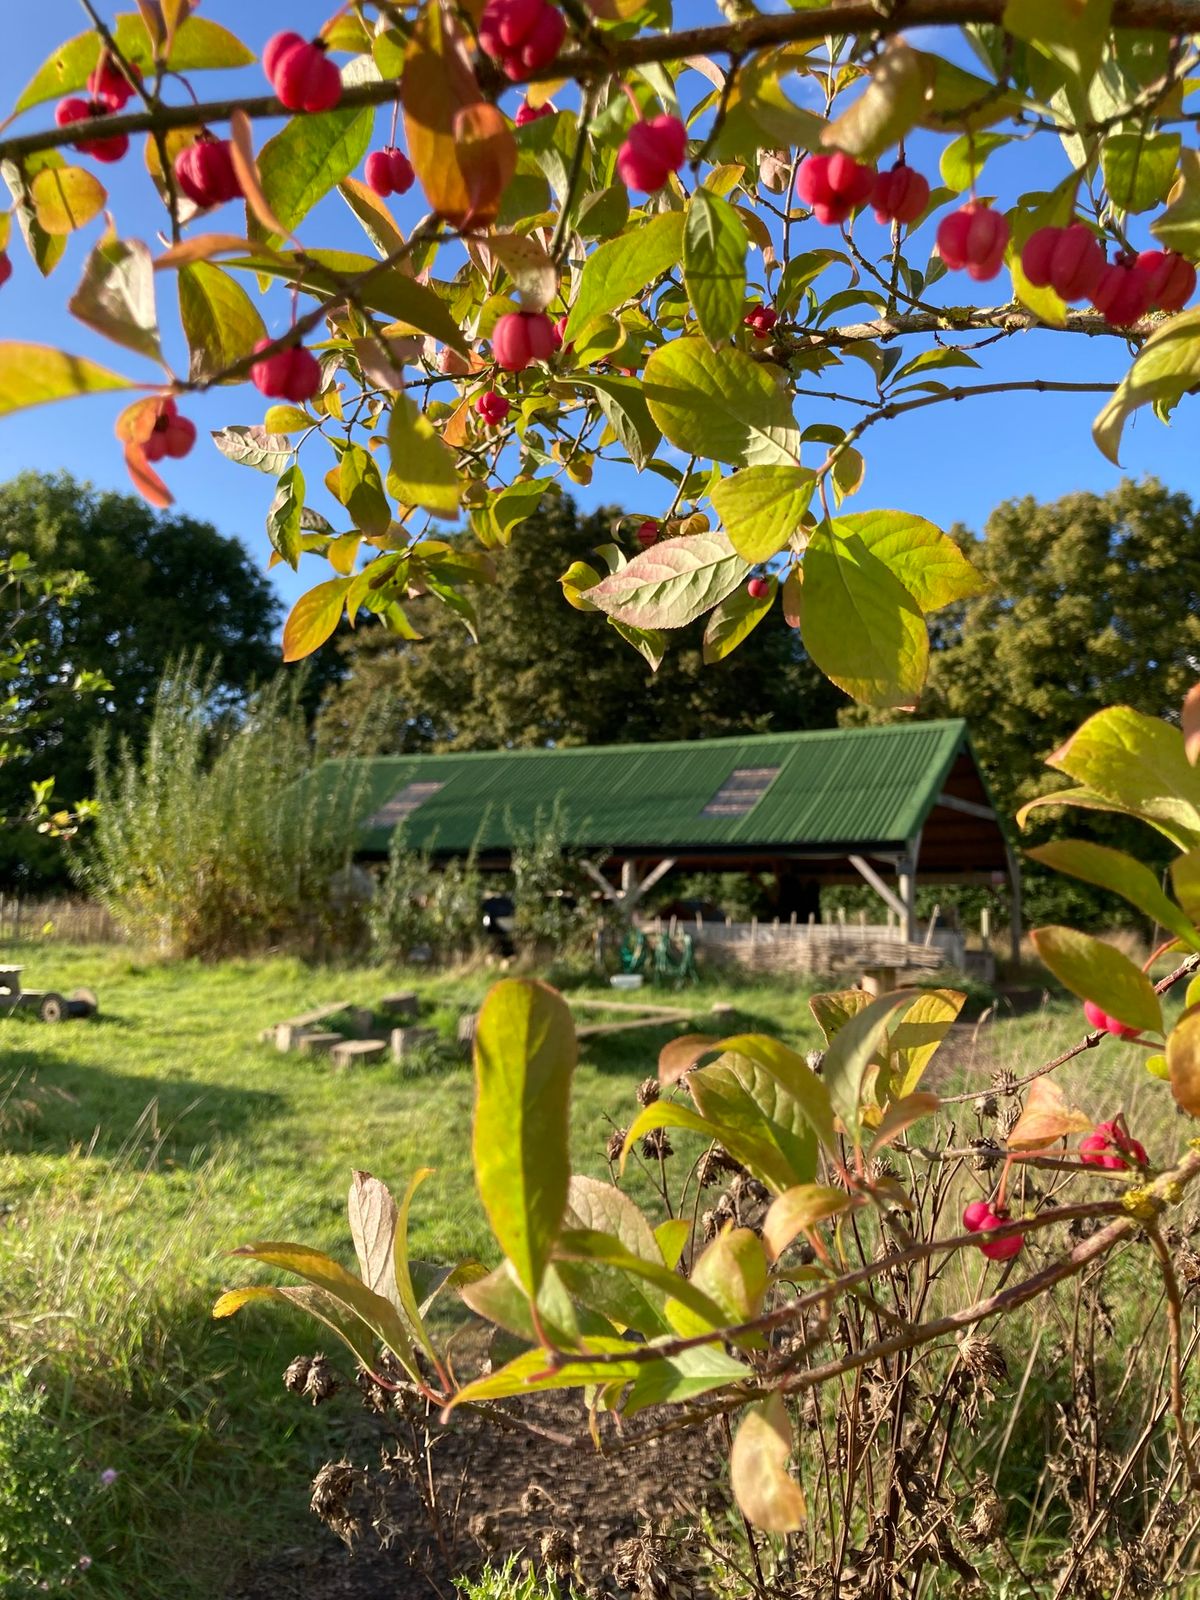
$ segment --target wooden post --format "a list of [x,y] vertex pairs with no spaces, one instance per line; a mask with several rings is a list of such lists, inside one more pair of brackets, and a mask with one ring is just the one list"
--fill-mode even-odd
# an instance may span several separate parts
[[1011,890],[1010,935],[1010,954],[1014,964],[1019,963],[1021,954],[1022,931],[1022,900],[1020,867],[1018,859],[1010,847],[1005,846]]
[[990,951],[991,945],[990,907],[984,906],[981,911],[980,922],[980,934],[982,950],[986,953]]

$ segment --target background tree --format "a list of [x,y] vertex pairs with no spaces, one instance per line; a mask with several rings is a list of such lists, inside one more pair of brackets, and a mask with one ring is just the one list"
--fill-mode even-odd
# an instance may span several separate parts
[[582,518],[569,498],[553,498],[521,528],[519,537],[495,561],[496,582],[481,592],[477,644],[465,637],[460,621],[435,601],[417,601],[409,610],[421,639],[406,640],[366,623],[342,647],[348,675],[327,692],[319,717],[319,735],[330,749],[382,754],[413,751],[702,738],[731,734],[832,726],[844,697],[811,665],[795,633],[776,611],[752,632],[735,655],[710,667],[702,663],[699,626],[670,650],[655,674],[600,614],[584,615],[564,604],[558,574],[612,539],[617,510],[605,509]]
[[[171,659],[199,650],[214,663],[216,696],[237,699],[276,670],[279,605],[266,579],[254,569],[241,542],[190,516],[158,514],[138,497],[95,490],[69,476],[26,473],[0,486],[0,550],[27,554],[42,571],[73,569],[85,574],[88,584],[57,594],[38,619],[36,646],[27,654],[22,671],[39,679],[40,715],[26,737],[24,753],[0,770],[0,812],[17,815],[28,797],[30,783],[54,775],[58,795],[74,800],[91,792],[91,757],[96,733],[140,743],[151,716],[155,691]],[[66,881],[61,851],[49,841],[23,829],[0,838],[0,883]],[[80,697],[74,685],[80,671],[103,673],[110,687],[97,696]]]

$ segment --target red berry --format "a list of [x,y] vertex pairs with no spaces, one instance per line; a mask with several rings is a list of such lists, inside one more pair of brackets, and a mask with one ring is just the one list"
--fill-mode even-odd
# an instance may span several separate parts
[[169,458],[180,459],[189,454],[195,443],[197,435],[196,425],[189,419],[181,416],[176,418],[166,431],[166,453]]
[[283,33],[273,36],[263,53],[264,68],[278,98],[288,110],[310,113],[319,113],[333,109],[341,99],[342,81],[337,66],[328,56],[325,45],[320,40],[308,41],[293,33]]
[[743,319],[744,324],[750,328],[755,338],[761,340],[769,338],[770,334],[778,319],[778,314],[773,308],[759,305],[752,309]]
[[243,191],[233,163],[231,142],[218,140],[207,134],[201,134],[197,141],[179,152],[175,161],[175,174],[180,188],[194,203],[203,208],[215,206],[241,197]]
[[1145,1148],[1128,1133],[1119,1118],[1098,1124],[1095,1130],[1080,1141],[1079,1152],[1084,1164],[1108,1170],[1128,1170],[1132,1161],[1143,1167],[1149,1164]]
[[990,1203],[983,1200],[977,1200],[968,1204],[964,1210],[962,1217],[962,1223],[965,1229],[971,1232],[978,1232],[983,1226],[985,1221],[993,1216],[993,1212]]
[[634,123],[619,150],[616,163],[618,175],[628,188],[650,193],[660,189],[668,182],[670,175],[682,166],[686,156],[687,134],[684,124],[675,116],[662,115]]
[[659,524],[651,519],[646,519],[635,529],[635,537],[639,545],[645,550],[651,547],[659,540]]
[[478,37],[480,48],[496,61],[509,78],[515,80],[554,61],[559,53],[567,28],[562,13],[546,0],[488,0],[479,22]]
[[765,598],[771,593],[771,585],[768,579],[759,575],[750,579],[747,584],[747,592],[750,598],[757,600]]
[[538,107],[532,107],[526,97],[517,110],[514,118],[516,126],[521,127],[533,122],[555,114],[556,109],[551,103],[547,102]]
[[881,223],[892,222],[912,224],[922,216],[930,200],[930,186],[924,176],[903,163],[899,163],[889,171],[879,173],[875,180],[871,201],[876,219]]
[[1085,1016],[1093,1030],[1105,1031],[1122,1038],[1137,1038],[1140,1030],[1122,1024],[1119,1020],[1108,1014],[1095,1002],[1087,1001],[1084,1006]]
[[[89,101],[76,97],[67,97],[56,108],[55,119],[58,126],[65,127],[78,122],[85,122],[107,115],[108,108],[98,101]],[[128,152],[129,140],[126,134],[86,140],[81,139],[74,142],[75,148],[97,160],[108,163],[119,161]]]
[[7,282],[13,273],[13,266],[11,260],[5,251],[0,250],[0,288]]
[[803,202],[810,207],[818,221],[826,225],[844,222],[871,197],[876,181],[875,170],[840,152],[829,155],[809,155],[797,170],[796,190]]
[[[320,388],[321,370],[319,361],[303,346],[290,346],[254,364],[251,369],[251,380],[265,397],[288,400],[293,403],[303,403],[313,398]],[[255,345],[256,353],[269,347],[274,341],[266,337]]]
[[510,410],[510,400],[493,390],[489,390],[480,395],[475,402],[475,410],[488,426],[497,426],[505,420]]
[[[983,1254],[991,1260],[1006,1260],[1016,1256],[1022,1249],[1024,1241],[1022,1234],[1014,1234],[1008,1238],[997,1240],[980,1239],[980,1247]],[[990,1216],[984,1219],[976,1231],[985,1235],[1008,1224],[1011,1220],[1007,1213],[993,1212]]]
[[[110,55],[105,50],[87,80],[87,89],[92,98],[102,103],[109,112],[117,112],[124,108],[134,91],[134,87]],[[131,70],[139,82],[141,77],[140,69],[132,65]]]
[[495,325],[492,335],[492,349],[497,364],[509,372],[521,371],[535,361],[548,360],[556,350],[554,325],[544,312],[516,312],[503,314]]
[[1197,285],[1197,269],[1179,253],[1148,250],[1138,254],[1136,265],[1150,278],[1151,307],[1167,312],[1180,311],[1194,293]]
[[364,170],[368,186],[380,197],[405,194],[412,186],[415,180],[415,174],[407,156],[395,146],[389,146],[382,150],[373,152],[367,157]]
[[1107,264],[1102,248],[1084,223],[1076,221],[1066,228],[1046,227],[1034,232],[1023,247],[1020,263],[1025,276],[1034,287],[1051,287],[1066,302],[1085,300],[1092,295]]
[[965,270],[974,281],[987,281],[997,276],[1001,268],[1010,236],[1010,228],[1004,215],[974,201],[943,219],[937,231],[937,250],[946,266],[952,270]]
[[1136,259],[1125,258],[1104,267],[1096,285],[1089,297],[1093,306],[1114,326],[1129,326],[1137,322],[1148,313],[1151,307],[1153,282],[1151,274],[1140,268]]

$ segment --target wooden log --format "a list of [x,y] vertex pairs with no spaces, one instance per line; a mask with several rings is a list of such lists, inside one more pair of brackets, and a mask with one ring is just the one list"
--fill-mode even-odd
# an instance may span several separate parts
[[378,1004],[381,1012],[403,1018],[415,1019],[419,1014],[419,997],[416,992],[408,991],[383,996]]
[[294,1028],[302,1028],[315,1024],[341,1012],[349,1010],[349,1002],[338,1001],[306,1013],[285,1019],[275,1026],[290,1026]]
[[478,1013],[469,1013],[459,1018],[457,1026],[457,1041],[459,1045],[467,1054],[471,1054],[473,1050],[478,1026]]
[[375,1030],[375,1014],[371,1008],[356,1006],[347,1008],[347,1014],[352,1030],[360,1039],[369,1037]]
[[390,1034],[390,1048],[393,1061],[400,1064],[436,1044],[438,1039],[437,1030],[410,1026],[393,1029]]
[[314,1030],[302,1032],[296,1037],[295,1046],[302,1055],[322,1055],[329,1054],[340,1044],[344,1042],[344,1036],[335,1032]]
[[377,1039],[344,1040],[333,1048],[331,1054],[335,1070],[346,1070],[356,1065],[366,1065],[382,1059],[387,1052],[388,1046],[386,1042]]

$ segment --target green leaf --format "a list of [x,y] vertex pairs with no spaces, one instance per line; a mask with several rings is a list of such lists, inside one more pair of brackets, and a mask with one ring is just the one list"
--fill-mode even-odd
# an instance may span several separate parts
[[832,1105],[855,1144],[859,1143],[864,1083],[871,1062],[884,1052],[888,1030],[898,1009],[912,1004],[914,995],[906,990],[880,996],[848,1020],[837,1032],[825,1052],[821,1081],[827,1087]]
[[81,322],[114,342],[161,363],[162,359],[156,313],[153,262],[148,248],[138,240],[122,241],[110,236],[100,242],[90,254],[81,283],[68,303],[68,309]]
[[715,663],[728,657],[749,635],[770,611],[775,597],[775,582],[771,580],[767,594],[762,597],[751,596],[746,585],[742,585],[711,611],[702,642],[702,658],[706,665]]
[[759,1063],[730,1050],[710,1065],[694,1070],[685,1081],[695,1103],[706,1122],[719,1130],[723,1144],[732,1132],[757,1153],[745,1163],[756,1177],[775,1193],[814,1177],[817,1159],[817,1138],[803,1105],[780,1084],[779,1080]]
[[314,419],[303,408],[284,404],[277,404],[268,408],[264,418],[264,427],[269,433],[282,434],[306,430],[314,425]]
[[1165,929],[1174,934],[1190,949],[1200,950],[1200,935],[1189,919],[1163,891],[1155,873],[1124,852],[1087,841],[1057,840],[1026,851],[1029,856],[1056,871],[1068,874],[1119,895]]
[[[1200,850],[1190,850],[1173,860],[1170,868],[1172,885],[1176,896],[1186,915],[1200,922]],[[1189,984],[1187,1005],[1194,1003],[1191,997]]]
[[[311,209],[361,163],[369,149],[374,123],[374,109],[346,107],[314,115],[295,115],[258,153],[258,168],[263,191],[275,217],[290,234]],[[265,230],[248,208],[247,223],[251,238],[264,237]],[[282,242],[275,236],[266,240],[271,246]]]
[[[630,1327],[650,1338],[669,1332],[671,1324],[666,1320],[664,1292],[625,1272],[601,1263],[559,1260],[556,1268],[564,1284],[576,1298],[617,1325],[620,1332]],[[611,1184],[578,1175],[571,1178],[563,1229],[590,1231],[614,1237],[628,1253],[666,1270],[662,1253],[645,1216],[628,1196]]]
[[1049,58],[1059,62],[1085,89],[1099,65],[1109,33],[1113,0],[1007,0],[1002,19],[1002,26],[1015,37],[1031,44]]
[[[1046,762],[1112,804],[1113,809],[1144,818],[1185,850],[1200,846],[1200,772],[1188,762],[1180,729],[1124,706],[1114,706],[1092,715]],[[1090,803],[1076,795],[1072,797],[1077,804]]]
[[666,1265],[672,1269],[677,1267],[691,1233],[691,1226],[686,1218],[672,1218],[659,1224],[654,1230],[654,1234]]
[[921,517],[898,511],[879,510],[842,516],[833,522],[833,531],[844,540],[857,539],[892,572],[925,614],[987,591],[988,582],[947,535]]
[[561,996],[547,985],[529,980],[505,979],[491,989],[479,1015],[475,1049],[476,1092],[473,1149],[477,1186],[495,1235],[530,1296],[535,1296],[560,1229],[567,1202],[570,1175],[567,1149],[569,1096],[577,1049],[571,1014]]
[[833,1115],[828,1087],[810,1068],[803,1056],[769,1035],[744,1034],[730,1037],[720,1042],[720,1048],[751,1061],[768,1073],[800,1107],[807,1121],[822,1142],[831,1150],[835,1145]]
[[809,1007],[827,1045],[842,1026],[870,1003],[870,997],[862,990],[854,990],[815,994],[809,998]]
[[67,240],[67,235],[49,233],[39,221],[29,190],[29,185],[40,169],[61,170],[66,164],[57,151],[47,151],[38,156],[29,157],[21,166],[11,160],[0,161],[0,169],[14,201],[14,212],[28,251],[43,277],[49,276],[64,256]]
[[[465,1286],[460,1293],[463,1301],[481,1317],[520,1338],[537,1343],[538,1337],[533,1321],[530,1298],[519,1281],[511,1262],[505,1260],[492,1272]],[[576,1348],[580,1342],[584,1325],[590,1333],[611,1331],[600,1318],[586,1311],[579,1317],[557,1265],[551,1264],[546,1270],[538,1296],[538,1317],[544,1332],[561,1348]]]
[[[931,1059],[946,1037],[957,1018],[966,999],[964,994],[955,990],[941,989],[922,991],[904,1013],[903,1017],[889,1035],[889,1068],[886,1086],[887,1096],[904,1099],[915,1092]],[[885,1096],[879,1095],[881,1105]]]
[[1172,1093],[1178,1105],[1190,1116],[1200,1116],[1200,1009],[1190,1008],[1179,1018],[1166,1042],[1166,1062]]
[[713,485],[710,497],[735,550],[750,563],[761,563],[785,548],[809,507],[815,484],[812,470],[794,465],[749,467]]
[[932,80],[932,63],[902,40],[892,40],[876,60],[863,93],[822,132],[822,144],[840,149],[862,160],[873,161],[902,139],[921,119],[926,92]]
[[403,246],[404,240],[384,200],[378,196],[364,183],[348,176],[338,186],[339,192],[362,226],[368,238],[382,257],[391,256]]
[[707,1331],[724,1326],[726,1318],[723,1306],[696,1284],[669,1269],[661,1262],[649,1261],[628,1251],[620,1241],[609,1234],[588,1230],[564,1230],[559,1241],[559,1269],[566,1258],[603,1263],[626,1272],[650,1285],[663,1294],[671,1325],[678,1329],[681,1309],[688,1314],[692,1331]]
[[413,1175],[407,1185],[396,1215],[393,1233],[393,1260],[391,1277],[395,1287],[396,1299],[414,1334],[427,1355],[433,1358],[435,1351],[425,1327],[416,1287],[410,1270],[408,1248],[409,1216],[413,1198],[420,1185],[433,1174],[431,1168],[419,1168]]
[[747,563],[736,553],[723,533],[705,533],[662,540],[587,591],[587,600],[615,620],[642,629],[670,629],[685,626],[727,597],[740,583],[748,570]]
[[682,213],[667,212],[603,244],[587,257],[564,335],[564,344],[572,342],[588,320],[603,313],[616,310],[630,300],[639,298],[656,278],[678,264],[682,256],[684,221]]
[[800,609],[802,638],[807,651],[822,672],[852,697],[868,705],[913,709],[925,680],[929,646],[924,616],[912,594],[857,533],[843,539],[824,524],[811,536],[804,559]]
[[218,449],[231,461],[277,476],[282,473],[293,459],[293,447],[285,435],[270,433],[263,426],[229,425],[225,429],[213,431],[212,437]]
[[471,1382],[453,1396],[446,1409],[490,1399],[561,1389],[584,1388],[595,1384],[627,1381],[639,1377],[642,1365],[636,1358],[645,1346],[614,1338],[590,1337],[587,1344],[592,1355],[630,1353],[629,1360],[604,1363],[588,1362],[586,1355],[566,1361],[549,1371],[546,1353],[539,1348],[524,1353],[500,1369]]
[[739,1423],[730,1454],[730,1482],[738,1507],[749,1522],[767,1532],[779,1534],[793,1533],[805,1524],[806,1506],[801,1486],[787,1473],[787,1463],[794,1447],[788,1410],[781,1394],[776,1393],[748,1407]]
[[1101,162],[1105,185],[1114,204],[1120,211],[1138,213],[1153,209],[1165,199],[1174,182],[1181,151],[1181,137],[1172,133],[1115,132],[1107,134],[1101,147]]
[[1149,978],[1114,946],[1072,929],[1052,926],[1034,931],[1031,936],[1040,958],[1061,983],[1080,999],[1093,1001],[1121,1023],[1140,1030],[1161,1031],[1163,1024],[1160,1003]]
[[979,132],[969,135],[965,134],[953,140],[943,148],[939,161],[939,168],[943,183],[956,192],[966,191],[974,185],[990,154],[1012,142],[1010,136],[984,132]]
[[[256,344],[267,336],[263,319],[241,285],[224,270],[211,262],[197,262],[182,266],[178,273],[181,320],[190,351],[189,377],[195,381],[206,381],[253,352]],[[245,377],[225,381],[243,382]]]
[[[36,105],[83,88],[100,55],[101,40],[94,30],[68,40],[42,65],[16,102],[14,116]],[[189,17],[177,28],[168,64],[176,72],[240,67],[252,64],[256,57],[226,28],[206,18]],[[152,64],[150,41],[140,15],[125,13],[115,18],[114,33],[116,42],[124,58],[148,71]]]
[[385,494],[380,469],[373,456],[360,445],[352,444],[345,448],[340,458],[338,491],[340,500],[349,513],[356,527],[369,537],[381,537],[388,532],[392,519],[391,508]]
[[846,1190],[815,1183],[805,1183],[788,1189],[776,1197],[763,1220],[762,1231],[763,1241],[772,1259],[777,1259],[798,1234],[811,1230],[820,1222],[826,1221],[848,1209],[852,1201]]
[[1187,392],[1200,381],[1200,309],[1176,315],[1154,331],[1139,352],[1116,392],[1101,411],[1093,426],[1093,438],[1101,453],[1115,465],[1119,465],[1119,451],[1125,422],[1138,407],[1153,404],[1161,410],[1171,410]]
[[666,635],[659,630],[637,628],[609,617],[608,622],[611,627],[646,660],[652,671],[657,672],[666,651]]
[[[701,1254],[691,1273],[691,1283],[707,1294],[721,1309],[728,1324],[737,1325],[751,1320],[759,1314],[768,1283],[769,1265],[762,1243],[752,1231],[744,1227],[723,1229]],[[684,1315],[674,1317],[676,1330],[683,1335],[705,1332],[704,1327],[694,1323],[684,1308]],[[761,1344],[760,1335],[755,1342]]]
[[748,240],[744,223],[735,208],[703,187],[695,190],[687,206],[683,245],[684,283],[702,333],[714,347],[730,340],[742,322],[745,293]]
[[267,532],[272,546],[289,566],[296,570],[302,550],[302,534],[301,517],[306,489],[305,480],[298,463],[293,463],[282,472],[267,515]]
[[622,1415],[628,1417],[649,1406],[672,1403],[679,1404],[716,1389],[747,1380],[750,1376],[749,1369],[717,1345],[706,1345],[681,1351],[675,1356],[643,1364],[622,1405]]
[[417,1366],[412,1344],[399,1314],[391,1302],[368,1287],[330,1257],[307,1246],[285,1242],[266,1241],[238,1248],[231,1254],[252,1259],[302,1278],[352,1311],[372,1334],[391,1351],[410,1375],[417,1377]]
[[3,340],[0,344],[0,416],[42,404],[92,393],[133,388],[133,381],[81,357],[75,357],[49,347]]
[[462,489],[455,453],[415,404],[405,396],[399,394],[394,401],[388,428],[388,438],[391,466],[388,476],[389,489],[404,505],[417,506],[443,516],[456,516]]
[[[356,296],[367,307],[467,354],[469,349],[459,325],[435,290],[415,280],[398,268],[377,272],[368,282],[356,287]],[[342,298],[344,280],[353,280],[379,266],[377,259],[353,252],[317,249],[305,253],[305,261],[298,261],[292,253],[283,252],[270,256],[233,258],[226,263],[228,268],[255,272],[292,283],[321,298]]]
[[661,440],[661,434],[651,415],[644,398],[639,380],[589,372],[572,376],[571,381],[579,388],[593,391],[608,423],[636,469],[641,471],[653,455]]
[[33,175],[29,188],[38,223],[50,235],[66,235],[81,228],[102,210],[108,194],[97,179],[83,168],[63,165],[47,165]]
[[376,1364],[376,1346],[361,1320],[328,1291],[308,1285],[296,1286],[250,1286],[224,1292],[215,1303],[212,1314],[216,1320],[234,1315],[247,1304],[268,1301],[277,1301],[300,1309],[323,1324],[345,1343],[357,1360],[368,1370]]
[[347,592],[353,580],[344,576],[321,583],[297,600],[285,623],[283,631],[283,661],[290,662],[305,658],[327,641],[336,629],[341,616]]
[[652,353],[643,372],[643,389],[651,414],[667,439],[682,450],[733,465],[796,464],[801,442],[787,391],[777,384],[767,368],[736,347],[714,351],[700,338],[684,337],[665,344]]
[[1192,149],[1182,150],[1179,162],[1179,179],[1171,191],[1167,209],[1149,225],[1151,233],[1164,248],[1176,250],[1193,260],[1200,254],[1200,152]]

